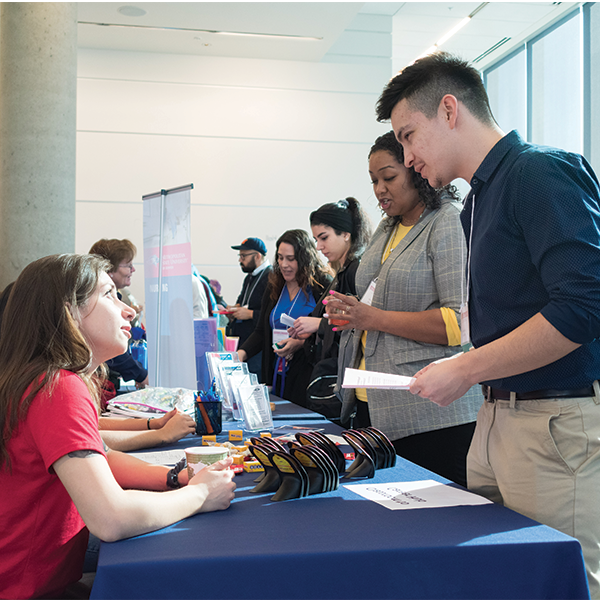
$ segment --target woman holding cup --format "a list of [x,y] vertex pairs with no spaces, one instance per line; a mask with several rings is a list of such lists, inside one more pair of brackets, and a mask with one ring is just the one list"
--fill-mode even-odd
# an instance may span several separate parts
[[[326,302],[328,317],[349,321],[335,328],[343,331],[340,347],[339,384],[346,366],[410,377],[432,361],[451,357],[460,351],[461,336],[457,318],[465,285],[464,279],[466,250],[464,236],[459,218],[460,208],[454,188],[435,190],[412,168],[405,168],[402,148],[391,131],[376,140],[369,153],[369,170],[374,192],[384,216],[364,254],[356,274],[356,283],[359,299],[334,292]],[[342,422],[348,422],[353,415],[354,426],[374,425],[389,437],[399,455],[462,485],[466,485],[466,458],[482,397],[478,388],[474,388],[450,406],[442,408],[405,390],[359,389],[343,389]]]

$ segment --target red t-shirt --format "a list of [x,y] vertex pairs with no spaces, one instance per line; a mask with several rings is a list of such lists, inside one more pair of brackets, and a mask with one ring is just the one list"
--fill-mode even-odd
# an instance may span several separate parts
[[13,473],[4,468],[0,470],[0,598],[59,597],[67,585],[80,579],[88,537],[88,531],[69,495],[51,465],[70,451],[90,449],[105,455],[98,428],[98,412],[86,386],[78,375],[62,370],[50,395],[44,388],[32,401],[26,419],[18,427],[8,444]]

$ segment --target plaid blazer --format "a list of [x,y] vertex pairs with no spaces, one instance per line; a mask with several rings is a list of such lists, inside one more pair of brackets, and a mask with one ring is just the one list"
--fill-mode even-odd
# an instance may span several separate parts
[[[381,260],[392,231],[383,220],[378,227],[356,273],[356,290],[361,298],[372,280],[378,276],[371,306],[385,310],[418,312],[443,307],[454,309],[458,318],[465,275],[466,245],[459,217],[461,205],[446,198],[439,209],[425,211],[420,220],[397,246],[382,266]],[[479,386],[474,386],[467,394],[447,407],[441,407],[429,401],[402,390],[368,390],[369,412],[373,426],[381,430],[392,440],[423,432],[454,426],[474,421],[483,399]],[[420,342],[378,331],[368,331],[364,356],[367,370],[411,376],[431,362],[460,352],[460,348]],[[342,421],[347,421],[354,409],[356,401],[354,391],[340,388],[345,367],[357,367],[362,355],[360,347],[361,330],[344,331],[341,339],[338,367],[338,386],[343,397]]]

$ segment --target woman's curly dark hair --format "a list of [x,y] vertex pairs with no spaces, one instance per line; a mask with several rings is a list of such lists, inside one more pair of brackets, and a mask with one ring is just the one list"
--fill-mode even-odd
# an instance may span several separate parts
[[[317,253],[315,245],[305,230],[289,230],[280,236],[276,243],[277,253],[281,243],[290,244],[294,249],[295,258],[298,264],[298,269],[296,280],[304,294],[308,297],[308,287],[323,287],[323,283],[330,275],[328,267],[323,264]],[[276,300],[280,294],[285,282],[280,270],[276,254],[272,270],[269,276],[269,282],[271,289],[271,299]]]
[[[441,205],[441,200],[442,196],[450,197],[454,200],[461,200],[455,185],[448,185],[439,189],[433,188],[412,166],[408,170],[410,174],[412,183],[418,192],[420,200],[428,209],[438,209]],[[404,165],[404,153],[402,145],[398,142],[393,131],[390,131],[376,139],[369,152],[368,159],[377,151],[385,151],[392,155],[398,162],[399,164]],[[401,221],[401,216],[389,217],[389,225],[394,226]]]

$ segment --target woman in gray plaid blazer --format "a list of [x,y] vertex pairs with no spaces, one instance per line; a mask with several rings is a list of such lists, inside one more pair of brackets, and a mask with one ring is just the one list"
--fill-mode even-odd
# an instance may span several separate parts
[[[356,273],[356,289],[363,302],[337,294],[328,301],[327,313],[331,316],[342,309],[350,323],[345,325],[340,344],[338,387],[341,383],[345,367],[412,376],[428,363],[460,353],[459,311],[464,280],[466,250],[463,232],[459,219],[460,207],[453,188],[440,192],[434,190],[415,170],[404,168],[402,147],[390,132],[377,139],[369,154],[369,167],[376,197],[386,215],[378,227]],[[408,391],[367,389],[368,404],[357,400],[354,389],[342,389],[342,421],[348,424],[355,413],[368,414],[367,419],[391,439],[399,455],[466,486],[466,458],[482,396],[479,388],[472,388],[465,396],[447,407],[441,407]],[[364,421],[352,426],[365,426]]]

